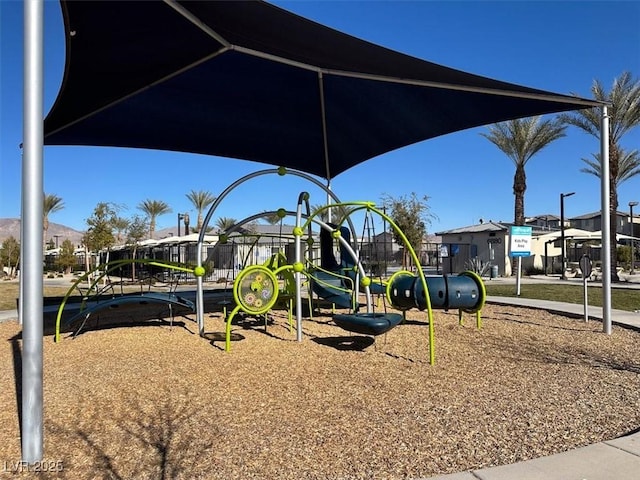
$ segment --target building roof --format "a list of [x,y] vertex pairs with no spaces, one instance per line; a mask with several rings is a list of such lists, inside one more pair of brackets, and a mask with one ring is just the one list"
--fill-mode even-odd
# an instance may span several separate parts
[[[573,220],[585,220],[595,218],[600,218],[601,216],[601,211],[599,210],[594,212],[588,213],[582,215],[569,218],[568,220],[572,221]],[[623,217],[629,216],[628,212],[625,212],[617,211],[616,214]]]
[[493,232],[504,231],[508,231],[508,226],[501,223],[489,221],[490,222],[486,222],[474,225],[452,229],[450,230],[435,233],[439,236],[447,235],[467,233]]
[[549,221],[559,221],[560,219],[559,217],[553,214],[541,214],[543,215],[538,215],[531,217],[526,217],[525,221],[526,223],[538,220]]
[[[568,228],[564,230],[564,235],[566,239],[578,241],[583,241],[592,240],[601,241],[602,234],[602,230],[594,231],[590,231],[574,228]],[[554,231],[538,236],[538,239],[544,241],[554,241],[562,236],[562,231]],[[619,233],[615,235],[617,241],[624,240],[628,240],[633,237]]]

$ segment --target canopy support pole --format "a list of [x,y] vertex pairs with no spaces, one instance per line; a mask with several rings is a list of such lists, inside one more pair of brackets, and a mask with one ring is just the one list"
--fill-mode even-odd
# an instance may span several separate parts
[[43,459],[43,259],[43,37],[43,0],[25,0],[24,5],[24,114],[23,123],[24,149],[22,165],[22,241],[22,258],[20,272],[23,295],[20,300],[23,323],[21,428],[22,448],[22,460],[30,465]]
[[[609,122],[608,107],[603,104],[601,116],[601,207],[602,230],[601,228],[602,238],[601,258],[602,266],[602,308],[603,332],[608,335],[612,333],[611,308],[611,279],[612,269],[610,252],[612,247],[611,243],[610,226],[610,176],[609,153]],[[618,245],[614,240],[614,248]]]

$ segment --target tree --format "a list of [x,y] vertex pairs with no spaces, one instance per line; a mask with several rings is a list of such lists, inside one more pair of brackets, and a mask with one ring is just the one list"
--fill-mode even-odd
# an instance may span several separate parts
[[[640,174],[640,152],[637,150],[627,151],[623,149],[619,149],[618,170],[617,177],[612,179],[617,188],[622,183],[631,178]],[[593,159],[582,158],[581,160],[589,166],[581,169],[580,172],[591,174],[601,179],[601,153],[597,153],[592,155]]]
[[233,226],[237,223],[237,220],[233,218],[229,217],[219,217],[215,223],[216,226],[220,232],[224,232]]
[[65,239],[63,242],[56,262],[58,267],[62,270],[67,274],[72,272],[73,267],[77,265],[77,259],[75,255],[75,249],[73,243],[69,239]]
[[[136,259],[137,247],[138,243],[142,240],[148,231],[149,227],[146,218],[136,215],[128,222],[127,235],[127,244],[133,245],[132,258]],[[135,262],[132,265],[132,280],[135,280]]]
[[190,194],[186,194],[186,196],[191,202],[194,206],[198,212],[197,217],[196,231],[199,233],[202,227],[203,219],[202,212],[213,203],[217,199],[214,195],[207,191],[199,191],[191,190]]
[[116,240],[120,245],[124,239],[123,235],[128,231],[130,224],[130,220],[123,217],[117,216],[113,219],[112,223]]
[[[408,242],[420,258],[423,239],[427,233],[427,225],[431,225],[431,220],[435,217],[430,211],[428,204],[429,197],[425,195],[420,199],[414,191],[408,196],[402,196],[395,198],[385,194],[382,198],[382,202],[389,215],[404,234]],[[400,245],[405,244],[403,240],[395,230],[391,229],[394,240]],[[405,247],[403,255],[403,267],[405,267],[410,263],[407,249]]]
[[127,235],[127,244],[136,244],[142,240],[143,240],[145,236],[148,231],[148,223],[146,219],[138,215],[134,215],[130,221],[128,222],[128,226],[126,231]]
[[137,208],[147,215],[149,222],[149,239],[153,238],[153,234],[155,230],[156,226],[156,220],[158,216],[172,212],[172,209],[164,201],[152,200],[148,199],[139,204]]
[[20,244],[12,235],[2,242],[2,247],[0,247],[0,266],[7,268],[10,277],[14,277],[20,257]]
[[[331,207],[332,213],[331,211],[332,222],[337,222],[341,220],[347,216],[354,209],[349,206],[341,206],[339,207]],[[319,219],[325,222],[329,222],[329,209],[325,208],[328,205],[320,204],[311,205],[311,214],[315,216],[319,211]]]
[[328,220],[328,209],[322,210],[325,206],[324,204],[316,204],[310,206],[311,214],[311,215],[316,216],[317,213],[318,215],[320,220],[327,222]]
[[524,196],[527,187],[525,166],[533,156],[554,141],[565,136],[566,127],[559,119],[543,120],[539,116],[522,119],[517,119],[499,123],[489,126],[489,132],[481,134],[499,148],[516,166],[513,182],[513,192],[515,197],[514,212],[514,225],[524,225],[525,221]]
[[83,241],[86,247],[91,251],[99,252],[104,249],[108,249],[115,244],[114,227],[114,221],[117,217],[117,213],[116,208],[113,204],[104,202],[99,202],[95,208],[92,216],[86,220],[88,227],[87,231],[83,237]]
[[54,194],[46,194],[45,192],[43,202],[43,244],[46,245],[46,241],[47,233],[49,226],[49,214],[62,210],[64,208],[64,204],[63,199]]
[[[640,124],[640,82],[632,77],[631,72],[624,72],[614,80],[611,91],[607,93],[599,80],[595,80],[592,85],[591,90],[594,99],[609,104],[608,112],[609,118],[609,159],[610,215],[609,231],[611,240],[616,238],[618,201],[617,184],[621,178],[620,169],[624,151],[621,144],[622,137]],[[566,124],[574,126],[600,140],[601,130],[601,114],[599,108],[590,108],[560,115],[560,119]],[[611,248],[610,252],[612,281],[620,281],[615,267],[617,263],[617,248]]]

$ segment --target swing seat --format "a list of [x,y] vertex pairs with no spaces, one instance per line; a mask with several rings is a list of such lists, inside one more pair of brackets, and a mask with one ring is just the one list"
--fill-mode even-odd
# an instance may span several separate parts
[[403,314],[391,313],[359,313],[357,314],[337,314],[333,316],[333,321],[342,329],[352,332],[375,336],[383,334],[387,332],[403,321]]

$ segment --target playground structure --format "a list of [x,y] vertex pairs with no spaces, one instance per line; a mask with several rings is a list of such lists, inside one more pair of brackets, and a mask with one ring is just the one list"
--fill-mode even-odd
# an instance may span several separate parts
[[[240,312],[252,316],[266,315],[277,303],[287,309],[290,329],[295,325],[297,342],[303,339],[303,278],[309,305],[309,313],[313,311],[313,295],[347,312],[333,313],[332,318],[335,324],[346,331],[375,336],[386,333],[404,320],[406,311],[414,308],[427,313],[430,364],[435,363],[435,329],[432,309],[458,309],[460,324],[463,312],[475,313],[477,326],[481,326],[481,312],[486,296],[483,282],[477,274],[468,271],[456,276],[425,276],[417,255],[404,234],[394,221],[372,203],[364,201],[343,202],[328,188],[306,173],[279,168],[259,171],[239,179],[220,194],[205,216],[198,240],[196,266],[190,266],[150,259],[123,259],[103,264],[76,280],[62,301],[56,319],[55,340],[59,342],[62,314],[71,294],[81,283],[93,279],[88,291],[95,292],[92,297],[84,296],[78,312],[67,320],[67,324],[80,323],[76,335],[89,319],[103,311],[126,305],[160,304],[167,307],[172,325],[174,309],[195,311],[200,336],[204,336],[204,277],[216,258],[216,249],[226,244],[233,235],[252,236],[243,226],[265,216],[294,217],[293,248],[279,246],[277,251],[261,264],[248,265],[244,261],[232,282],[232,302],[228,296],[222,300],[225,323],[225,351],[231,350],[231,322]],[[299,193],[296,210],[263,211],[241,220],[221,234],[217,243],[204,260],[202,247],[208,223],[223,200],[238,186],[254,178],[267,174],[294,175],[314,183],[330,196],[333,201],[311,213],[308,192]],[[360,258],[360,245],[352,217],[364,213],[366,222],[373,214],[382,218],[402,241],[416,268],[416,273],[405,270],[395,272],[388,280],[374,279],[367,274]],[[195,303],[171,290],[167,293],[146,291],[116,295],[110,282],[111,296],[105,299],[99,285],[109,273],[134,264],[194,275],[196,280]],[[383,298],[383,308],[377,308],[372,300],[373,294]],[[256,238],[245,252],[245,260],[252,256],[252,248],[258,243]],[[283,250],[293,250],[293,259],[288,258]],[[387,306],[403,312],[388,312]],[[332,221],[334,211],[339,215]]]
[[[194,270],[185,266],[146,259],[123,259],[102,264],[76,279],[60,303],[56,316],[54,341],[60,342],[63,312],[75,290],[82,294],[78,312],[65,320],[65,324],[70,326],[79,323],[73,336],[77,336],[90,318],[98,315],[104,311],[114,310],[126,305],[130,306],[156,304],[166,308],[172,327],[175,311],[187,311],[192,312],[196,309],[194,302],[179,295],[175,291],[177,284],[177,276],[175,281],[170,281],[168,292],[151,291],[152,278],[143,276],[138,283],[141,291],[125,293],[122,278],[117,284],[121,288],[118,295],[115,290],[114,285],[109,279],[109,275],[127,266],[140,265],[147,267],[162,269],[163,273],[167,270],[174,272],[192,272]],[[86,282],[88,286],[84,291],[81,286]],[[144,291],[145,282],[147,287]]]
[[[421,267],[418,257],[403,233],[393,220],[371,202],[342,202],[330,189],[308,174],[280,167],[258,171],[243,177],[233,183],[218,196],[205,216],[198,241],[197,264],[194,270],[197,279],[196,302],[196,317],[200,335],[204,335],[204,295],[203,276],[205,272],[202,250],[206,228],[222,201],[238,186],[257,177],[272,174],[297,176],[309,181],[322,189],[333,202],[312,213],[309,206],[309,194],[304,192],[299,195],[295,212],[282,209],[272,212],[263,212],[247,218],[233,227],[237,228],[242,224],[267,215],[277,214],[281,219],[288,215],[295,215],[295,226],[293,230],[295,248],[294,259],[270,269],[268,265],[255,265],[242,270],[234,281],[233,293],[236,306],[226,318],[226,335],[225,350],[230,350],[231,319],[240,311],[253,315],[260,315],[269,311],[276,303],[281,292],[278,276],[293,274],[294,284],[293,293],[290,288],[287,293],[294,296],[297,341],[302,341],[302,276],[306,277],[312,291],[335,304],[350,309],[349,313],[333,315],[333,320],[339,326],[348,331],[370,335],[380,335],[397,326],[404,318],[403,314],[375,311],[371,298],[372,292],[383,293],[392,307],[402,311],[414,308],[427,312],[430,363],[435,364],[435,331],[432,309],[458,309],[460,323],[463,312],[476,313],[477,326],[481,327],[481,311],[487,295],[481,277],[470,271],[457,276],[426,277]],[[374,282],[366,273],[359,257],[358,238],[351,217],[359,211],[376,214],[385,220],[403,242],[417,270],[416,274],[406,271],[397,272],[386,282]],[[312,225],[321,228],[321,257],[319,266],[306,255],[313,245]],[[329,240],[338,242],[340,250],[340,263],[334,258]],[[332,211],[337,211],[341,216],[335,223],[331,221]],[[325,210],[328,214],[328,223],[320,219]],[[307,252],[303,252],[303,238],[306,233]],[[360,295],[364,295],[364,303],[359,302]]]

